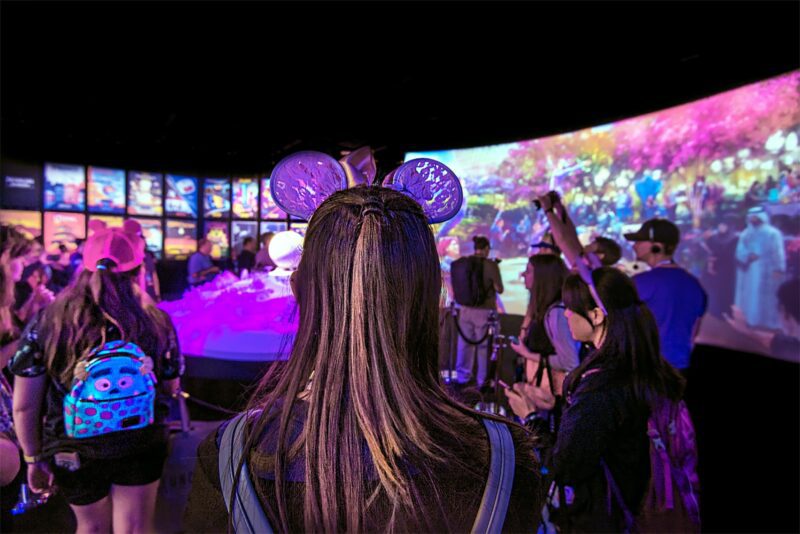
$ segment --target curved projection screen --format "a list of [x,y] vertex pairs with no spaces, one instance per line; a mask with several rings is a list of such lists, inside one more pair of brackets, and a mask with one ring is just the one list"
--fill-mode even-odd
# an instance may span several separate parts
[[797,313],[799,294],[783,290],[783,301],[779,301],[778,288],[800,275],[800,70],[678,107],[601,126],[550,137],[486,147],[406,154],[406,160],[425,156],[445,163],[461,178],[466,200],[458,217],[434,228],[446,277],[452,259],[472,253],[471,237],[479,233],[490,237],[493,256],[504,259],[500,265],[506,289],[500,306],[507,313],[524,314],[529,297],[521,277],[527,260],[546,229],[544,216],[537,212],[530,200],[552,188],[559,191],[575,222],[584,245],[597,236],[611,237],[624,247],[620,267],[633,275],[648,267],[635,261],[633,250],[621,235],[637,230],[641,222],[654,216],[669,218],[681,228],[682,240],[675,259],[701,281],[709,296],[709,308],[696,341],[798,361],[796,340],[798,324],[786,319]]

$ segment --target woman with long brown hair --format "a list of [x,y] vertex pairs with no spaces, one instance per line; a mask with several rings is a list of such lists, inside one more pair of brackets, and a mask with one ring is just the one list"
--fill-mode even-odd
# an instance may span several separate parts
[[[27,329],[22,345],[9,366],[15,375],[14,423],[27,463],[29,485],[36,492],[48,491],[55,482],[77,517],[78,532],[118,531],[151,532],[157,487],[167,450],[167,428],[164,421],[168,407],[168,396],[177,389],[183,364],[169,316],[157,309],[143,290],[142,267],[144,244],[138,223],[126,220],[124,227],[109,229],[98,221],[91,223],[95,233],[87,241],[84,254],[85,269]],[[124,362],[113,368],[110,361]],[[143,397],[146,388],[152,395]]]
[[[547,358],[552,371],[549,376],[543,369],[541,386],[547,388],[560,395],[565,375],[579,364],[578,345],[571,335],[564,314],[564,306],[561,300],[561,289],[568,272],[563,260],[559,256],[550,254],[537,254],[529,258],[524,275],[525,285],[530,293],[529,303],[522,325],[518,343],[511,343],[511,348],[525,359],[526,381],[532,383],[544,362],[543,358]],[[551,375],[553,379],[552,387],[549,381]]]
[[[12,527],[11,509],[18,494],[19,485],[24,481],[24,473],[21,469],[22,459],[13,426],[12,415],[12,388],[5,375],[6,364],[16,351],[24,324],[18,314],[14,313],[15,291],[15,283],[20,282],[33,243],[20,232],[10,225],[2,224],[0,228],[0,370],[0,448],[0,478],[2,511],[0,511],[0,523],[8,528]],[[32,296],[29,309],[39,309],[49,303],[53,295],[45,290]]]
[[[243,454],[247,466],[238,465],[254,482],[256,496],[244,502],[263,511],[275,531],[467,531],[472,527],[480,506],[490,462],[489,440],[479,414],[451,399],[440,384],[438,366],[438,315],[442,281],[435,240],[421,205],[402,193],[380,186],[358,186],[332,193],[312,214],[306,235],[303,255],[294,279],[299,310],[299,327],[289,360],[283,368],[273,367],[260,383],[251,402]],[[187,530],[225,531],[230,525],[219,465],[229,424],[207,438],[198,448],[199,460],[185,518]],[[533,531],[538,518],[538,478],[531,448],[519,426],[512,427],[515,472],[503,529],[517,531]]]

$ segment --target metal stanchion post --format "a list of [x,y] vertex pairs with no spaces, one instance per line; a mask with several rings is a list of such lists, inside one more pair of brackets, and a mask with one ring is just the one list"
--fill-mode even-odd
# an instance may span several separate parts
[[455,302],[451,302],[450,307],[450,315],[454,324],[450,334],[451,343],[450,341],[450,349],[448,355],[448,365],[447,376],[445,382],[446,384],[450,384],[455,381],[453,377],[454,367],[454,354],[458,349],[458,330],[455,322],[458,321],[458,310],[456,307]]

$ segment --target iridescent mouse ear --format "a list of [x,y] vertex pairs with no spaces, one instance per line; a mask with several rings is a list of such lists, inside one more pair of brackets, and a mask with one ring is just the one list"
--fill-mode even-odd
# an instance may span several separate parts
[[306,220],[310,219],[315,210],[324,200],[337,191],[347,188],[347,178],[345,172],[340,163],[330,156],[319,152],[311,151],[302,151],[286,157],[277,163],[271,175],[270,182],[270,192],[277,206],[291,215]]
[[382,185],[408,195],[419,203],[427,217],[430,224],[441,223],[454,217],[459,211],[463,202],[463,191],[458,177],[446,165],[431,159],[421,158],[408,161],[387,175],[383,180]]

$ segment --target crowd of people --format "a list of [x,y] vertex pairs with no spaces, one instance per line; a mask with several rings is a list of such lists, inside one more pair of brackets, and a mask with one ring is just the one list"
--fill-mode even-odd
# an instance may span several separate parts
[[[624,237],[650,270],[632,278],[613,266],[621,256],[621,245],[606,235],[584,248],[562,202],[552,194],[538,199],[550,227],[527,263],[524,278],[530,299],[519,334],[510,344],[526,365],[514,385],[490,383],[485,340],[504,287],[497,262],[489,259],[490,239],[476,235],[472,257],[448,262],[449,274],[443,272],[439,254],[453,251],[433,237],[434,208],[402,187],[358,184],[323,197],[310,218],[302,258],[290,284],[300,310],[298,330],[288,363],[271,367],[255,389],[247,410],[219,427],[201,443],[184,521],[188,532],[222,532],[254,525],[286,531],[532,531],[547,526],[563,532],[632,531],[648,520],[643,511],[664,511],[675,496],[681,531],[699,531],[696,474],[690,464],[675,481],[674,493],[652,502],[653,431],[669,446],[694,447],[693,434],[666,435],[677,423],[690,426],[682,400],[695,335],[709,304],[699,280],[676,261],[681,230],[667,219],[652,218]],[[36,245],[5,225],[1,227],[0,318],[3,365],[14,377],[2,383],[3,514],[8,508],[6,488],[26,481],[36,493],[58,487],[76,515],[79,531],[151,531],[157,488],[167,453],[166,406],[179,387],[184,363],[172,322],[148,293],[146,248],[137,223],[127,220],[123,228],[97,228],[80,249],[80,264],[59,294],[49,289]],[[479,412],[459,402],[442,383],[439,368],[439,318],[444,273],[458,302],[459,343],[456,382],[504,388],[514,419]],[[192,286],[212,280],[220,270],[210,260],[210,243],[202,240],[189,262],[188,279]],[[267,234],[258,253],[254,239],[245,240],[236,261],[239,272],[270,267]],[[767,343],[788,343],[800,323],[796,302],[781,306],[779,319],[792,331]],[[776,285],[777,300],[797,286]]]
[[[271,271],[277,266],[269,254],[269,244],[276,233],[268,232],[261,235],[261,248],[257,249],[256,239],[251,236],[247,236],[242,240],[241,249],[235,258],[232,270],[239,276],[244,276],[255,271]],[[201,238],[197,244],[197,250],[189,258],[187,266],[187,280],[190,288],[211,282],[222,270],[213,260],[211,255],[213,244],[206,238]]]

